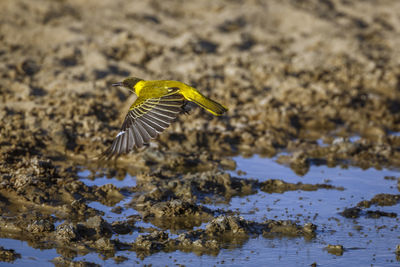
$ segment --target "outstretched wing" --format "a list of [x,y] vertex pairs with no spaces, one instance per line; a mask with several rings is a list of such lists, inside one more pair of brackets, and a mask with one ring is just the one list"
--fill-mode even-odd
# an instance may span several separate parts
[[145,99],[142,97],[138,97],[131,107],[124,121],[120,131],[117,135],[112,144],[103,154],[103,156],[108,157],[131,151],[135,146],[139,148],[150,141],[150,139],[154,138],[169,126],[182,110],[185,100],[181,94],[177,93],[177,89],[171,88],[168,95],[158,98],[151,98]]

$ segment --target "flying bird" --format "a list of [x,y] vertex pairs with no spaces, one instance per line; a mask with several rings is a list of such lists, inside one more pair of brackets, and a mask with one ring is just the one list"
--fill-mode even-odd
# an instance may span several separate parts
[[128,89],[137,96],[135,102],[131,105],[123,123],[120,131],[116,136],[111,146],[104,152],[102,156],[109,158],[120,154],[127,153],[136,147],[139,148],[148,143],[151,139],[155,138],[171,124],[179,114],[185,111],[185,106],[189,101],[195,103],[216,116],[220,116],[228,110],[226,107],[207,97],[202,94],[196,89],[182,82],[170,80],[151,80],[147,81],[136,77],[130,77],[120,82],[112,84],[112,86],[119,86]]

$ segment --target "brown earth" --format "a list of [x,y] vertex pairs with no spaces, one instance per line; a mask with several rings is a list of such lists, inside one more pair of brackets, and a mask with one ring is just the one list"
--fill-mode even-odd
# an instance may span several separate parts
[[[228,203],[231,197],[254,194],[260,191],[281,193],[287,190],[315,190],[329,185],[292,184],[278,180],[263,182],[229,176],[226,169],[235,169],[235,162],[225,156],[259,154],[273,156],[282,151],[289,153],[278,157],[279,162],[288,165],[298,174],[304,175],[312,164],[353,165],[365,168],[400,167],[400,136],[392,134],[400,131],[400,34],[399,1],[389,0],[349,1],[345,0],[201,1],[143,1],[15,0],[0,2],[0,208],[0,236],[26,240],[39,248],[56,248],[63,257],[54,259],[54,263],[67,264],[71,256],[95,250],[111,257],[119,250],[144,251],[143,255],[163,250],[199,251],[212,254],[230,243],[243,243],[250,234],[263,235],[272,232],[294,236],[310,236],[316,226],[298,225],[283,221],[250,222],[236,216],[205,208],[201,203],[224,201]],[[114,88],[109,85],[128,76],[135,76],[147,79],[176,79],[191,85],[230,108],[225,117],[214,117],[200,109],[194,109],[190,115],[183,115],[164,133],[146,147],[100,167],[95,158],[110,145],[132,100],[129,92]],[[103,219],[101,212],[87,205],[95,200],[111,207],[124,198],[124,194],[136,194],[130,206],[138,210],[141,216],[110,224]],[[91,169],[94,178],[102,175],[124,177],[126,173],[137,176],[138,186],[120,189],[113,186],[85,186],[76,174],[80,166]],[[135,221],[146,220],[163,229],[187,229],[178,239],[171,239],[166,232],[135,227]],[[125,244],[111,237],[116,233],[128,233],[134,231],[143,232],[133,244]],[[202,230],[191,230],[205,221],[208,225]],[[10,261],[16,258],[12,253],[4,259]],[[380,205],[380,199],[367,202]],[[54,222],[65,221],[56,227]],[[159,220],[166,215],[169,220]]]

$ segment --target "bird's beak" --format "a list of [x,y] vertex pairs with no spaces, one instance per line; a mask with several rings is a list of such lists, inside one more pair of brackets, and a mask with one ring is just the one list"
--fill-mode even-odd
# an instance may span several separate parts
[[111,85],[115,87],[118,86],[123,86],[123,83],[121,82],[116,82],[118,83],[114,83]]

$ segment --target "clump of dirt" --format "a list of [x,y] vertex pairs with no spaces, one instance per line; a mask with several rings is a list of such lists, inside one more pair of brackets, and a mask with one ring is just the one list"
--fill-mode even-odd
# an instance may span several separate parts
[[396,248],[395,252],[396,256],[396,259],[399,260],[400,258],[400,245],[397,245]]
[[400,203],[400,195],[386,194],[377,194],[370,200],[366,200],[362,201],[357,204],[358,207],[368,208],[372,205],[385,206],[391,206],[396,205],[399,201]]
[[344,188],[342,187],[337,187],[327,184],[304,184],[300,182],[295,184],[293,183],[288,183],[281,180],[273,179],[269,179],[269,180],[259,183],[260,187],[261,190],[268,193],[283,193],[287,191],[303,190],[304,191],[314,191],[320,189],[329,189],[344,190]]
[[138,201],[143,203],[145,196],[152,198],[158,201],[173,197],[188,201],[192,201],[197,199],[202,200],[208,195],[211,196],[219,196],[229,200],[232,196],[246,195],[254,193],[257,186],[257,181],[250,179],[243,179],[232,177],[229,173],[218,171],[208,171],[204,172],[197,172],[193,174],[176,175],[178,174],[166,172],[142,175],[137,176],[137,190],[147,192],[146,194],[141,196]]
[[364,200],[358,203],[355,207],[347,208],[341,213],[344,217],[349,218],[358,218],[362,215],[371,218],[389,217],[393,218],[397,218],[397,213],[391,212],[386,212],[377,210],[373,211],[374,210],[368,210],[363,213],[363,209],[367,209],[374,205],[375,206],[392,206],[397,205],[400,201],[400,195],[388,194],[377,194],[370,200]]
[[102,266],[91,262],[83,261],[73,261],[69,259],[62,257],[55,257],[51,262],[57,267],[67,266],[82,267],[97,267]]
[[385,212],[377,210],[375,211],[367,211],[367,217],[371,218],[375,218],[386,217],[395,218],[397,217],[397,213],[391,212]]
[[93,216],[84,221],[75,223],[71,222],[65,222],[57,226],[57,228],[46,236],[47,240],[53,247],[65,248],[59,251],[61,255],[67,258],[74,257],[79,254],[86,254],[93,250],[103,254],[107,258],[114,257],[116,252],[124,247],[124,244],[115,239],[111,239],[114,233],[122,233],[120,225],[112,225],[107,222],[100,216]]
[[138,211],[140,211],[142,216],[144,220],[150,221],[155,225],[164,229],[169,229],[173,230],[180,229],[191,229],[195,226],[199,226],[203,223],[213,218],[214,212],[208,208],[188,202],[177,199],[176,200],[157,202],[152,205],[145,203],[149,205],[143,205],[139,204],[140,208],[136,206]]
[[325,249],[328,253],[338,256],[342,256],[344,251],[345,251],[344,247],[341,245],[335,245],[329,244]]
[[395,218],[397,217],[397,213],[391,212],[387,212],[376,210],[370,210],[364,211],[360,208],[356,207],[351,207],[353,208],[348,208],[344,209],[341,213],[341,215],[347,218],[358,218],[362,216],[364,216],[368,218],[375,218],[386,217]]
[[7,262],[14,262],[16,259],[21,258],[21,254],[20,254],[14,251],[16,250],[10,249],[5,249],[4,247],[0,246],[0,261]]

